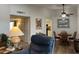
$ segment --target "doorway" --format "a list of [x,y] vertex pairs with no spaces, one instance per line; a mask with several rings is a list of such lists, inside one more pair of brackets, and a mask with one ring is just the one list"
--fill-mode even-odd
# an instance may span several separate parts
[[49,18],[47,18],[46,21],[46,34],[47,36],[51,36],[52,38],[52,30],[53,32],[52,27],[52,20]]
[[[22,41],[26,42],[28,45],[30,38],[30,17],[20,16],[14,15],[10,15],[10,21],[12,21],[16,20],[17,22],[17,24],[16,24],[24,34],[24,35],[20,37]],[[12,26],[11,25],[11,27],[12,27]],[[11,29],[11,28],[10,27],[10,29]]]

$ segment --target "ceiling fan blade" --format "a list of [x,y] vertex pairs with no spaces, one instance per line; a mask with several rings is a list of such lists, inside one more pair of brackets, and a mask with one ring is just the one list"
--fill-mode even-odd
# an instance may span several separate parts
[[66,14],[66,16],[70,16],[75,14],[71,13],[70,14]]
[[69,17],[70,15],[71,14],[67,14],[65,15]]
[[72,13],[70,13],[70,15],[75,15]]

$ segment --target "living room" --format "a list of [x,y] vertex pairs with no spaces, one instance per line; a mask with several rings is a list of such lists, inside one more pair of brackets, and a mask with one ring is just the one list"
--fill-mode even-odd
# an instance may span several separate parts
[[[78,24],[79,26],[79,21],[78,14],[79,16],[79,12],[78,8],[79,9],[78,5],[72,4],[71,5],[67,4],[64,5],[64,12],[69,13],[69,14],[72,13],[72,14],[68,16],[67,21],[68,21],[67,25],[64,26],[64,28],[61,28],[62,24],[59,25],[58,23],[61,18],[60,17],[63,10],[63,6],[61,3],[60,5],[56,4],[52,4],[48,5],[50,4],[41,5],[43,4],[39,5],[41,4],[36,5],[35,3],[35,5],[29,4],[30,5],[26,4],[17,4],[19,5],[15,4],[9,4],[11,5],[7,4],[4,4],[0,5],[0,20],[1,18],[0,23],[1,28],[0,29],[0,33],[4,33],[8,35],[8,34],[10,31],[10,25],[11,21],[15,22],[15,20],[15,19],[20,20],[16,18],[20,17],[18,18],[24,17],[29,19],[28,24],[24,21],[25,23],[23,24],[29,25],[28,28],[29,32],[28,30],[27,32],[25,28],[25,31],[21,29],[22,28],[18,28],[22,31],[20,32],[23,32],[25,40],[28,46],[31,42],[31,39],[32,35],[37,35],[35,34],[41,33],[43,35],[45,34],[49,36],[49,37],[53,37],[54,36],[53,32],[54,30],[57,34],[61,32],[62,31],[68,31],[66,32],[73,35],[73,34],[76,30],[77,32],[77,38],[78,40],[78,35],[79,29]],[[23,29],[26,27],[24,27],[22,26]],[[18,22],[18,21],[16,22],[17,24]],[[16,35],[19,36],[19,34]],[[28,37],[27,35],[28,32]],[[4,53],[6,53],[5,51]],[[13,36],[13,33],[12,34]]]

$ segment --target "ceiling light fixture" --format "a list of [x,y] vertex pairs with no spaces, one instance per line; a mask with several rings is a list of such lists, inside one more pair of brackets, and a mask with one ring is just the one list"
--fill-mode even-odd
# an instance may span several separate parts
[[66,5],[62,4],[63,10],[62,14],[61,12],[61,17],[65,19],[66,18],[67,18],[72,15],[74,14],[72,13],[68,13],[68,15],[65,11],[65,7],[64,6]]
[[63,18],[68,16],[66,16],[66,13],[64,9],[64,4],[62,4],[63,8],[63,12],[61,14],[63,15],[61,15]]

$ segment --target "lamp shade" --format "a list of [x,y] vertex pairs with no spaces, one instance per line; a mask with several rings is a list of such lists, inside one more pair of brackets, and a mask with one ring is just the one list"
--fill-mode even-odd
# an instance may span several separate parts
[[9,35],[10,37],[15,36],[21,36],[25,34],[16,26],[15,26],[10,30]]

